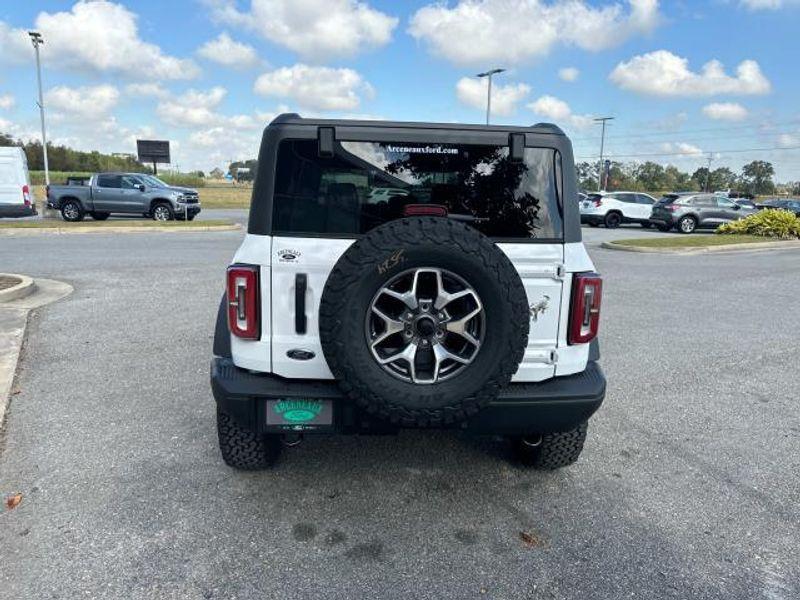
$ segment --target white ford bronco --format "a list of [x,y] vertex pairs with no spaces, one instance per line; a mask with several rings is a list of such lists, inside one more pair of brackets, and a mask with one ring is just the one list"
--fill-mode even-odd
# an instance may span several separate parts
[[602,283],[582,243],[572,146],[560,128],[550,124],[523,127],[306,119],[286,113],[264,129],[246,236],[227,271],[227,289],[218,308],[210,381],[216,402],[220,451],[227,465],[241,469],[262,469],[274,463],[284,443],[297,441],[302,435],[329,433],[395,433],[401,428],[447,428],[508,438],[521,463],[545,470],[565,466],[577,461],[587,434],[587,421],[604,400],[606,381],[600,368],[597,338]]

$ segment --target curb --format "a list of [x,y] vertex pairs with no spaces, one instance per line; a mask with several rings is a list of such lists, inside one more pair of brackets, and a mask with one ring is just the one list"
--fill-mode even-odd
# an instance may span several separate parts
[[74,290],[71,285],[62,282],[46,279],[33,280],[29,277],[24,277],[31,281],[30,294],[0,304],[0,363],[0,430],[2,429],[10,399],[14,395],[13,386],[15,380],[19,358],[24,341],[30,311],[37,308],[64,298]]
[[0,273],[0,277],[3,276],[18,278],[20,282],[13,286],[2,290],[0,290],[0,303],[9,302],[30,295],[35,289],[35,285],[33,279],[27,276],[23,275],[8,273]]
[[172,227],[133,227],[129,226],[92,228],[91,226],[83,227],[53,227],[31,228],[0,228],[0,235],[12,236],[23,235],[63,235],[88,233],[92,234],[113,233],[178,233],[240,230],[242,226],[237,223],[229,225],[195,226],[186,228]]
[[800,249],[800,241],[781,241],[779,242],[761,242],[715,246],[704,246],[677,248],[656,248],[648,247],[626,246],[613,242],[603,242],[599,245],[603,248],[620,251],[646,253],[669,254],[685,254],[726,253],[756,251],[776,249]]

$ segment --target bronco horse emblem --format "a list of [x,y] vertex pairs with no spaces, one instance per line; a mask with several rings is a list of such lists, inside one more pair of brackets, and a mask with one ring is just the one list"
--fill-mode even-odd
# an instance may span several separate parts
[[529,308],[530,314],[534,322],[537,322],[539,314],[543,314],[549,306],[550,296],[544,295],[542,300],[535,304],[532,304]]

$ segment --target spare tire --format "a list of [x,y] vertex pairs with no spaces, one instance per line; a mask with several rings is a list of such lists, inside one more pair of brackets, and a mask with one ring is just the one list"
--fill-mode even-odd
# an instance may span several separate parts
[[414,217],[395,220],[374,229],[350,246],[339,259],[326,282],[321,299],[319,325],[322,348],[328,364],[343,391],[364,409],[393,423],[418,427],[446,425],[464,420],[488,404],[511,379],[524,355],[529,328],[529,310],[522,280],[505,254],[483,234],[460,222],[438,217]]

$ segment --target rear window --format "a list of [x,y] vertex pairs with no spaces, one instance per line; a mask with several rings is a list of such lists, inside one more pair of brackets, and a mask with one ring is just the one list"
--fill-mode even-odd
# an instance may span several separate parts
[[448,216],[467,223],[490,237],[525,239],[561,239],[563,230],[559,198],[561,185],[560,158],[554,149],[526,148],[523,162],[509,160],[508,148],[504,146],[343,141],[336,143],[334,157],[319,157],[317,140],[284,140],[279,148],[273,197],[273,231],[280,234],[351,236],[364,233],[381,224],[404,216],[408,205],[434,205],[446,209]]

